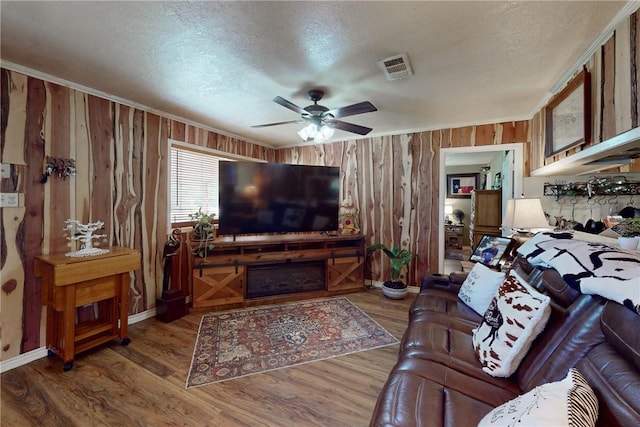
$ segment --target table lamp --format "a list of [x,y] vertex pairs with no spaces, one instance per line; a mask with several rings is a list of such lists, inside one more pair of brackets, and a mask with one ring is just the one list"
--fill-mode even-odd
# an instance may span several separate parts
[[445,218],[445,222],[449,224],[452,222],[450,216],[451,215],[453,214],[453,206],[451,205],[445,205],[444,210]]
[[541,205],[540,199],[536,198],[519,198],[515,199],[508,199],[507,202],[505,216],[503,223],[503,227],[511,228],[515,234],[522,235],[526,235],[531,233],[531,229],[544,228],[548,228],[549,224]]

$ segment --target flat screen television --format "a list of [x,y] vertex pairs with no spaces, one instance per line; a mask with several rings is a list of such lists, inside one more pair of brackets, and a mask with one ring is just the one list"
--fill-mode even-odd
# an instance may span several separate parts
[[229,235],[318,231],[325,232],[338,230],[339,192],[339,183],[340,168],[336,167],[246,162],[220,161],[219,166],[219,196],[220,210],[218,235]]

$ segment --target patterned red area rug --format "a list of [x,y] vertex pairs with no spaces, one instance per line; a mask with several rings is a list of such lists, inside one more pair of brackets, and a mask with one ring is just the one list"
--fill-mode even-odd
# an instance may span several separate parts
[[201,321],[186,385],[190,388],[287,367],[395,344],[399,341],[365,313],[345,298],[332,298],[269,306],[205,314]]

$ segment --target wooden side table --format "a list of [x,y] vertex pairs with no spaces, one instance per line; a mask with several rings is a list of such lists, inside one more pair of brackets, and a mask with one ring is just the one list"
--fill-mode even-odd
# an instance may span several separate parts
[[[139,250],[120,247],[111,247],[109,253],[95,256],[74,258],[61,254],[42,255],[35,258],[35,277],[42,277],[42,304],[47,306],[46,343],[50,356],[57,354],[63,359],[65,372],[73,368],[74,355],[117,337],[121,338],[123,346],[130,342],[128,336],[128,306],[129,276],[131,271],[139,269],[141,264]],[[76,309],[94,303],[98,306],[95,318],[76,323]]]
[[460,224],[455,225],[451,224],[447,224],[444,226],[445,232],[445,249],[453,249],[462,250],[463,248],[464,229],[464,225]]

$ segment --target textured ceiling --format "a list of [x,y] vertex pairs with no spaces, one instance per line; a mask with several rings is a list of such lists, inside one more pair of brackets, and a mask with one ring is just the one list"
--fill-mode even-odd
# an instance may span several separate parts
[[[369,100],[379,111],[350,117],[343,120],[374,128],[371,136],[529,118],[551,97],[551,91],[597,39],[639,2],[587,1],[350,2],[23,2],[1,1],[1,55],[4,67],[50,77],[123,101],[231,135],[272,147],[301,145],[297,132],[303,125],[293,124],[257,129],[250,125],[299,119],[297,114],[271,101],[278,95],[302,107],[310,105],[305,92],[313,87],[327,91],[320,104],[333,108]],[[408,79],[388,82],[377,64],[378,59],[407,52],[415,74]],[[338,130],[332,140],[354,139],[359,136]]]

